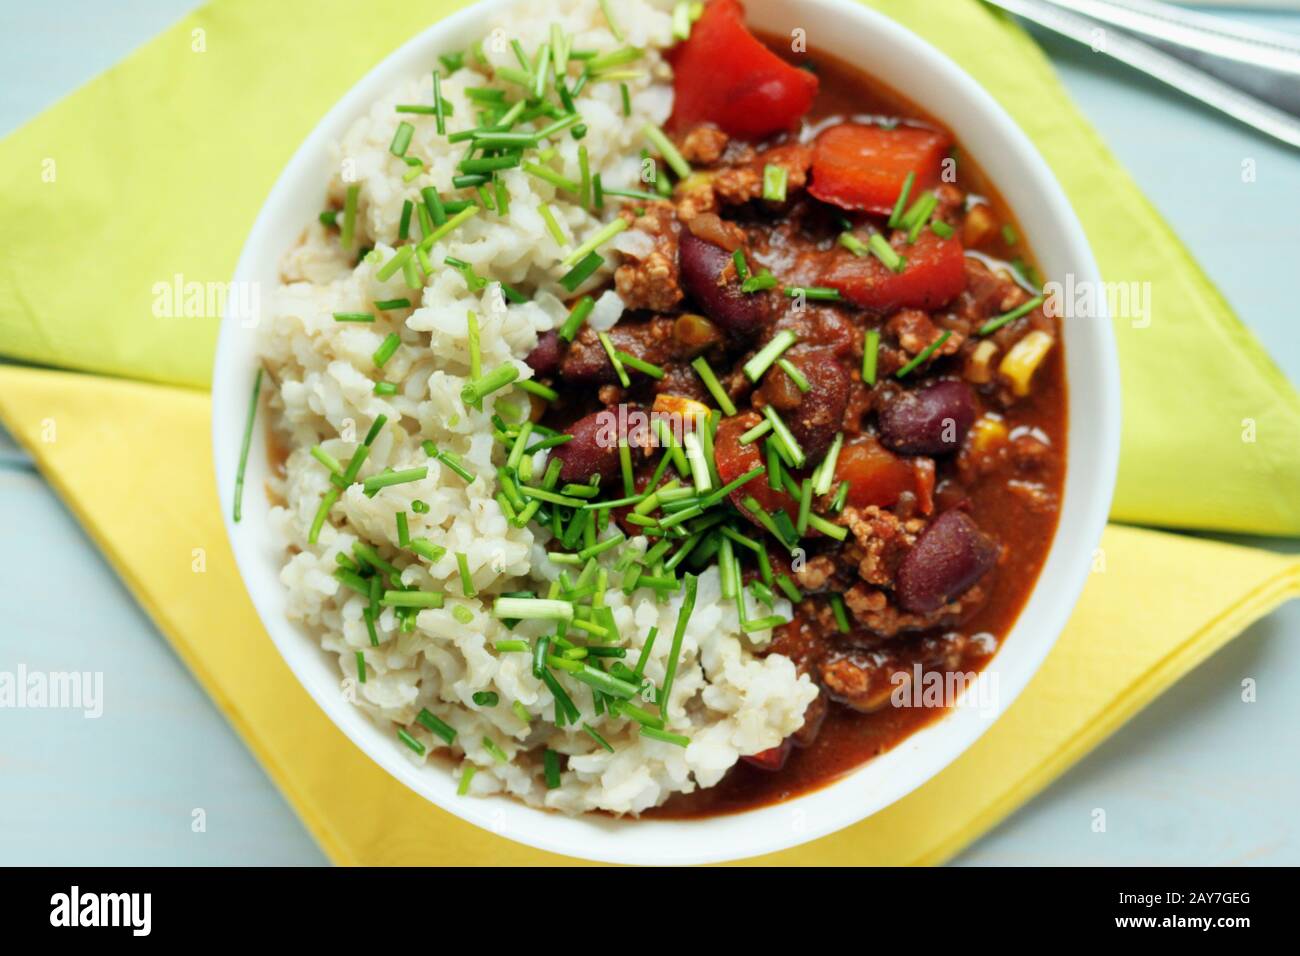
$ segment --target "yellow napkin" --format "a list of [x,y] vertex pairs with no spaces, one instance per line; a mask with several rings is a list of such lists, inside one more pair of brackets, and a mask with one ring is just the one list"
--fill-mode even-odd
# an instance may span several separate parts
[[[389,777],[336,730],[293,678],[264,632],[243,589],[224,534],[212,479],[207,396],[201,392],[66,373],[0,367],[0,417],[19,441],[41,460],[42,470],[122,575],[131,590],[276,781],[331,858],[345,864],[463,864],[560,862],[562,858],[507,842],[437,809]],[[974,747],[922,788],[883,812],[845,831],[764,860],[788,864],[902,864],[939,862],[950,856],[1025,801],[1179,677],[1256,619],[1300,591],[1300,561],[1266,552],[1113,525],[1104,537],[1104,572],[1093,574],[1069,627],[1025,693]],[[194,572],[194,549],[203,549],[205,572]],[[142,474],[149,475],[149,495],[138,493]]]
[[[0,145],[0,345],[0,354],[87,371],[190,386],[206,385],[217,319],[166,305],[169,287],[226,281],[253,216],[287,156],[329,105],[383,54],[459,3],[219,0],[183,22]],[[333,859],[351,863],[521,863],[557,860],[481,832],[424,803],[376,768],[336,731],[298,687],[262,631],[232,565],[212,488],[207,396],[196,391],[64,373],[0,367],[0,417],[34,457],[136,595],[288,796]],[[1151,281],[1153,309],[1149,327],[1118,323],[1127,416],[1116,517],[1141,523],[1300,534],[1300,401],[1073,108],[1038,50],[1021,31],[972,0],[944,0],[942,18],[930,4],[874,0],[879,7],[941,46],[997,95],[1043,149],[1078,208],[1108,279]],[[1300,564],[1272,554],[1114,526],[1105,537],[1106,572],[1094,576],[1064,637],[1026,693],[976,747],[914,795],[844,833],[772,858],[787,863],[909,863],[942,861],[1010,812],[1216,647],[1300,588]],[[1255,421],[1256,443],[1241,442],[1244,419]],[[141,473],[163,492],[139,496]],[[206,572],[192,572],[195,548],[204,549]],[[79,250],[70,282],[69,249]]]

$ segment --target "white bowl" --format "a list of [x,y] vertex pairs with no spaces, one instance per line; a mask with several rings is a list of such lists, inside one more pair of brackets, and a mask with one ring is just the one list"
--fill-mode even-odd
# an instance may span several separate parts
[[[264,416],[259,416],[248,462],[242,522],[230,522],[235,474],[256,359],[253,334],[229,313],[222,325],[213,380],[213,441],[221,506],[237,564],[267,632],[298,679],[340,730],[392,776],[449,813],[521,843],[573,857],[634,864],[706,863],[751,857],[810,841],[866,818],[922,785],[968,748],[1014,700],[1047,656],[1079,596],[1107,517],[1116,474],[1120,415],[1117,359],[1108,318],[1064,319],[1069,401],[1068,467],[1058,531],[1034,593],[973,693],[992,694],[993,708],[958,707],[891,751],[819,790],[786,802],[738,814],[692,820],[618,820],[595,816],[572,818],[531,808],[508,798],[458,798],[451,775],[438,766],[414,766],[388,728],[379,728],[340,694],[337,662],[285,616],[285,591],[278,578],[283,556],[270,537],[263,484],[268,472]],[[849,0],[748,0],[749,23],[776,35],[802,26],[812,47],[864,67],[945,123],[993,181],[1017,215],[1047,277],[1100,283],[1097,267],[1077,217],[1038,151],[991,96],[946,56],[885,16]],[[270,289],[277,283],[279,259],[319,210],[332,169],[328,146],[388,88],[408,75],[425,72],[439,53],[462,48],[483,34],[485,21],[515,0],[487,0],[431,26],[379,64],[331,110],[298,149],[272,190],[244,247],[234,279]]]

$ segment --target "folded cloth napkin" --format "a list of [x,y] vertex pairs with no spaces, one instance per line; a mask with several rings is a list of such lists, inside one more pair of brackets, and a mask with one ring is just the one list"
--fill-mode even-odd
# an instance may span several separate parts
[[[218,0],[184,21],[0,145],[0,217],[10,226],[0,238],[0,355],[149,382],[203,387],[208,379],[217,319],[200,284],[226,282],[254,214],[288,155],[330,104],[384,53],[460,3]],[[212,480],[207,397],[201,391],[62,372],[0,367],[0,418],[25,446],[335,861],[350,863],[537,863],[561,859],[504,841],[426,804],[371,763],[313,705],[276,654],[244,593],[225,540]],[[1300,534],[1300,401],[1069,102],[1038,49],[1016,26],[972,0],[945,0],[943,17],[907,0],[873,0],[877,6],[945,49],[998,96],[1044,151],[1079,211],[1107,277],[1153,283],[1151,323],[1117,322],[1125,395],[1125,432],[1116,518],[1145,524]],[[1012,709],[962,758],[914,794],[845,832],[771,857],[783,863],[929,863],[944,860],[1026,800],[1206,655],[1300,589],[1300,563],[1269,553],[1115,525],[1106,532],[1103,555],[1066,632],[1041,671]],[[66,249],[72,236],[80,250],[75,283],[66,280]],[[1241,442],[1244,419],[1255,421],[1256,443]],[[204,549],[203,573],[193,572],[195,548]],[[138,494],[145,473],[152,493]]]

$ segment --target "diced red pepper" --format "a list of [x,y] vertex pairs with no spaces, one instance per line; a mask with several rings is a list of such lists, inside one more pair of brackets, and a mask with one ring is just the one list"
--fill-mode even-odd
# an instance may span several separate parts
[[909,173],[916,175],[909,197],[913,199],[939,183],[942,161],[951,146],[951,138],[945,133],[915,127],[899,126],[892,129],[849,123],[832,126],[820,134],[815,143],[809,192],[818,199],[844,208],[884,215],[892,213]]
[[917,483],[913,467],[881,445],[877,439],[869,437],[852,440],[845,445],[836,461],[835,482],[849,481],[848,505],[860,508],[874,505],[884,508],[894,505],[904,492],[914,490]]
[[711,0],[687,39],[673,52],[675,102],[670,127],[681,131],[709,121],[733,136],[754,141],[793,128],[808,111],[818,88],[818,79],[808,71],[787,64],[752,35],[744,24],[744,12],[738,0]]
[[881,313],[887,313],[903,308],[916,308],[931,311],[947,304],[962,292],[966,285],[964,249],[956,237],[944,239],[926,228],[914,243],[896,249],[907,261],[904,272],[895,272],[873,256],[855,256],[845,250],[838,251],[830,261],[820,279],[821,284],[839,290],[843,296],[858,306]]
[[779,746],[751,755],[743,756],[741,759],[758,768],[769,771],[778,771],[783,768],[790,754],[792,747],[792,738],[787,737]]

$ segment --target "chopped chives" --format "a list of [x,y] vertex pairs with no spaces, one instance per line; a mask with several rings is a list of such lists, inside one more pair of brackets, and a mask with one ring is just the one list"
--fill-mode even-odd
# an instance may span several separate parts
[[461,774],[457,788],[457,796],[463,796],[468,795],[472,781],[477,769],[472,763],[465,762],[462,766]]
[[787,454],[796,469],[802,467],[806,460],[806,456],[795,438],[774,408],[770,404],[763,407],[763,415],[771,422],[773,430],[773,437]]
[[331,455],[318,445],[316,445],[310,450],[310,454],[333,474],[342,476],[343,469],[340,463]]
[[551,790],[559,788],[561,784],[561,777],[558,752],[548,748],[543,751],[543,774],[546,787]]
[[399,727],[396,732],[399,739],[409,748],[419,756],[424,756],[426,749],[424,745],[419,740],[415,738],[404,729]]
[[935,210],[938,202],[937,197],[934,192],[925,192],[917,201],[913,207],[904,218],[902,224],[908,231],[908,243],[915,243],[921,231]]
[[526,162],[522,164],[522,169],[527,173],[566,191],[576,194],[580,192],[581,184],[568,179],[553,169],[536,163]]
[[[432,187],[425,187],[421,192],[424,210],[435,227],[443,225],[447,220],[446,209],[436,188]],[[426,229],[425,234],[432,233],[433,229]]]
[[474,617],[473,613],[467,606],[458,604],[452,610],[453,617],[459,623],[463,625],[468,625],[473,622]]
[[635,369],[657,380],[663,379],[666,373],[663,368],[641,359],[627,352],[616,350],[616,356],[624,365]]
[[456,730],[433,714],[426,708],[422,708],[417,717],[417,722],[449,744],[453,743],[457,735]]
[[856,256],[861,257],[869,255],[871,251],[868,245],[851,232],[845,230],[838,238],[839,244],[843,246]]
[[354,246],[357,211],[360,185],[351,185],[346,189],[343,224],[340,229],[340,243],[343,248],[350,249]]
[[509,757],[499,745],[489,737],[483,736],[481,743],[491,756],[499,763],[509,763]]
[[416,499],[411,502],[411,509],[414,513],[421,514],[425,514],[429,512],[429,505],[425,502],[419,499]]
[[664,679],[657,695],[657,702],[664,718],[668,719],[672,686],[674,682],[686,629],[694,608],[698,584],[698,579],[695,575],[687,574],[684,579],[684,596],[678,616],[668,657]]
[[797,604],[802,600],[803,596],[794,583],[785,573],[776,576],[776,583],[781,590],[791,602]]
[[946,330],[938,339],[933,342],[898,371],[895,376],[901,379],[926,362],[951,336],[951,330]]
[[876,385],[878,359],[880,339],[880,333],[878,329],[867,329],[864,334],[864,345],[862,371],[863,382],[869,386]]
[[829,493],[830,487],[844,440],[844,432],[838,432],[821,464],[814,473],[814,491],[819,496]]
[[780,202],[785,202],[787,197],[787,191],[788,171],[783,167],[771,164],[766,164],[763,171],[762,198],[767,201]]
[[615,752],[614,747],[602,736],[593,728],[592,729],[585,721],[580,728],[595,740],[602,748],[611,753]]
[[534,380],[517,380],[515,385],[525,391],[535,395],[547,401],[555,401],[559,397],[556,391]]
[[363,485],[365,492],[370,493],[386,487],[422,480],[427,477],[427,465],[414,468],[399,470],[372,476],[364,480]]
[[388,420],[387,415],[381,414],[375,418],[367,432],[366,436],[363,441],[363,445],[367,446],[371,446]]
[[848,531],[844,526],[834,524],[815,514],[809,514],[808,523],[810,527],[835,540],[842,541],[846,538]]
[[772,339],[743,366],[744,373],[751,381],[756,383],[774,362],[790,347],[798,340],[794,332],[788,329],[782,329]]
[[233,520],[237,523],[241,520],[243,487],[248,455],[250,450],[253,430],[264,370],[259,366],[255,377],[243,434],[239,463],[237,468],[233,508]]
[[604,259],[597,253],[591,252],[560,279],[561,284],[568,292],[573,292],[587,280],[604,263]]
[[379,300],[375,300],[373,304],[376,310],[382,311],[386,311],[405,308],[410,308],[412,304],[409,298],[397,298],[399,299]]
[[631,104],[629,86],[624,82],[620,82],[620,91],[622,110],[623,117],[631,117]]
[[903,215],[915,178],[915,172],[909,172],[904,182],[894,208],[888,221],[888,227],[897,228]]
[[572,342],[583,324],[594,308],[594,299],[590,296],[583,296],[575,305],[557,334],[566,341]]
[[899,254],[889,243],[881,233],[871,235],[868,245],[870,250],[885,267],[897,273],[901,273],[906,268],[906,259]]
[[494,649],[500,653],[525,652],[529,650],[528,642],[520,639],[509,639],[494,642]]
[[366,683],[367,669],[363,651],[356,651],[355,653],[358,682],[362,684]]
[[742,282],[742,292],[749,294],[774,288],[779,284],[777,278],[765,269],[760,273],[749,277]]
[[387,281],[410,260],[414,252],[414,246],[404,245],[395,251],[394,255],[376,271],[376,277],[381,281]]
[[842,297],[838,289],[826,287],[814,287],[790,286],[785,289],[785,295],[793,298],[801,296],[806,300],[840,301]]
[[617,218],[603,227],[569,254],[561,264],[572,267],[585,257],[592,253],[602,245],[629,227],[627,220],[622,218]]
[[978,334],[982,336],[987,335],[1022,317],[1041,305],[1046,300],[1040,295],[1031,299],[1009,312],[1003,315],[990,320],[980,327]]
[[414,127],[406,121],[401,121],[398,126],[389,147],[389,152],[398,157],[403,157],[409,147],[414,131]]
[[743,433],[738,440],[741,445],[749,445],[771,431],[772,426],[770,421],[765,419],[757,425]]
[[331,227],[337,225],[337,216],[338,214],[336,210],[325,210],[320,213],[318,217],[320,223],[324,226]]
[[610,8],[610,0],[599,0],[600,6],[610,30],[611,33],[618,42],[622,42],[624,38],[622,32],[612,14]]
[[462,587],[462,594],[466,597],[473,597],[477,595],[469,569],[467,555],[463,552],[455,552],[456,560]]
[[419,246],[427,251],[432,248],[433,244],[443,238],[479,212],[479,205],[470,205],[449,218],[446,223],[439,226],[422,240]]
[[569,621],[573,619],[574,609],[569,601],[534,598],[522,598],[501,596],[494,601],[493,614],[499,619],[534,620],[554,620]]
[[396,527],[397,531],[398,545],[404,548],[409,546],[410,542],[409,528],[407,514],[403,511],[398,511],[395,516]]
[[943,220],[935,219],[930,223],[930,227],[933,232],[941,238],[946,239],[952,238],[954,231],[953,227]]
[[813,481],[809,478],[805,478],[801,484],[800,489],[798,515],[796,523],[796,530],[800,537],[804,536],[808,527],[813,493]]
[[447,105],[444,101],[441,90],[441,79],[438,72],[434,71],[432,75],[432,82],[436,129],[438,135],[446,135],[445,119],[448,114]]
[[466,404],[476,404],[488,395],[504,387],[514,381],[519,375],[519,370],[514,364],[506,362],[482,377],[470,381],[462,388],[461,397]]
[[691,741],[690,737],[666,731],[643,724],[640,729],[640,735],[663,742],[669,743],[681,747],[687,747]]
[[777,364],[795,384],[801,393],[808,393],[811,389],[811,385],[801,371],[787,359],[783,357],[777,360]]
[[736,408],[719,381],[704,356],[700,356],[693,360],[691,364],[711,395],[718,404],[724,415],[731,416],[736,414]]
[[376,351],[372,357],[376,367],[382,368],[393,355],[401,345],[401,338],[395,333],[389,333]]
[[426,538],[419,537],[411,539],[409,549],[414,553],[432,563],[436,563],[447,552],[444,548],[433,543]]
[[737,248],[733,254],[732,258],[738,278],[743,282],[749,278],[749,270],[747,261],[744,252],[743,248]]
[[[587,147],[583,145],[578,150],[580,177],[579,204],[584,208],[589,208],[591,204],[591,174]],[[596,246],[591,246],[589,250],[585,245],[572,255],[574,261],[587,251],[593,251]],[[627,224],[622,220],[617,220],[614,222],[623,222],[624,228]],[[610,223],[611,227],[615,223]]]
[[851,630],[842,596],[837,593],[830,593],[829,599],[838,630],[842,633],[847,633]]
[[462,160],[457,167],[465,174],[483,174],[517,167],[520,162],[519,154],[507,155],[468,159]]
[[440,592],[430,592],[415,590],[384,590],[380,603],[386,606],[406,608],[435,609],[442,608],[444,601],[444,595]]
[[562,249],[567,246],[567,242],[559,223],[556,219],[548,203],[540,203],[539,210],[549,233],[557,245]]
[[667,164],[680,180],[690,176],[692,171],[691,167],[661,129],[648,123],[641,129],[646,138],[653,146],[657,148]]

